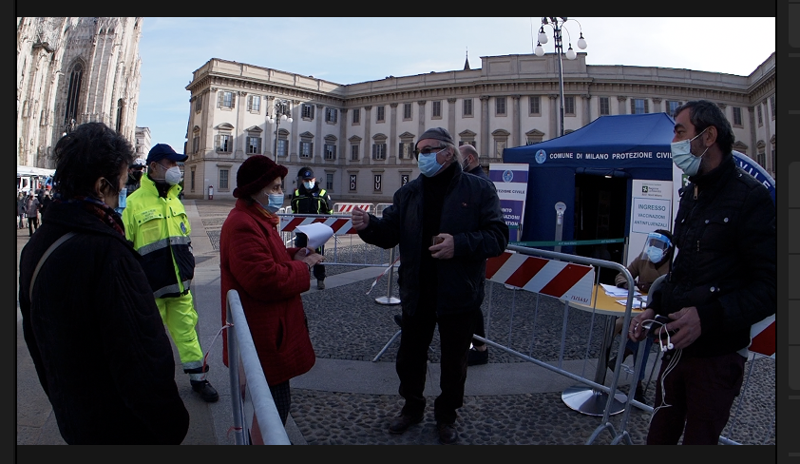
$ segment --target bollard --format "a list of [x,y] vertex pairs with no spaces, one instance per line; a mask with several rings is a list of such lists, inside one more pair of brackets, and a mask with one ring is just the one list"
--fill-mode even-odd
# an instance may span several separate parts
[[379,297],[375,299],[376,303],[387,305],[395,305],[401,303],[400,299],[392,296],[393,283],[394,257],[394,248],[392,248],[390,252],[390,259],[389,259],[391,267],[388,274],[387,295],[384,297]]

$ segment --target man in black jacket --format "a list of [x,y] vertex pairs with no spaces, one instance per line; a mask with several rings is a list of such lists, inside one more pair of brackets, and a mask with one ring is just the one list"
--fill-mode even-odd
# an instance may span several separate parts
[[399,393],[406,400],[401,413],[390,422],[389,433],[399,434],[423,420],[426,400],[423,395],[427,368],[427,353],[437,324],[441,342],[441,393],[434,402],[434,412],[440,443],[447,444],[456,443],[459,437],[455,427],[456,410],[462,406],[467,367],[467,355],[474,330],[476,318],[484,296],[484,285],[487,259],[502,254],[509,241],[508,228],[503,219],[498,196],[493,185],[482,179],[463,173],[459,153],[446,129],[436,127],[421,134],[415,150],[421,175],[395,192],[392,205],[383,210],[381,219],[356,208],[352,214],[353,226],[365,242],[387,249],[399,245],[400,261],[398,284],[403,308],[401,341],[397,356],[396,368],[400,381]]
[[683,444],[717,444],[729,417],[732,404],[742,385],[746,349],[750,344],[750,326],[775,313],[776,303],[776,210],[768,190],[754,178],[736,166],[732,153],[734,137],[730,124],[716,103],[706,101],[693,101],[680,106],[675,113],[675,126],[672,147],[673,161],[689,178],[690,183],[680,191],[681,197],[673,234],[677,254],[672,268],[660,289],[653,292],[653,306],[631,319],[629,338],[639,341],[646,336],[642,324],[657,314],[669,316],[670,321],[663,325],[654,322],[664,354],[657,384],[655,407],[647,439],[647,444],[676,444],[683,433]]
[[[491,183],[490,177],[486,174],[479,162],[479,155],[475,147],[469,144],[463,144],[458,147],[463,159],[463,165],[464,171],[482,178]],[[488,364],[488,347],[485,343],[478,340],[473,340],[468,356],[468,366]],[[484,322],[484,317],[481,309],[478,307],[478,315],[476,325],[475,334],[482,337],[486,338]]]

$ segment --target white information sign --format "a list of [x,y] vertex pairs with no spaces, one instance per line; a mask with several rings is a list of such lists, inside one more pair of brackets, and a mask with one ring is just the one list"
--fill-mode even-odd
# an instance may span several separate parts
[[629,240],[627,256],[627,264],[630,264],[633,260],[642,250],[648,233],[657,229],[672,230],[673,217],[672,212],[672,202],[673,194],[671,181],[633,179],[632,184],[631,218],[629,230]]

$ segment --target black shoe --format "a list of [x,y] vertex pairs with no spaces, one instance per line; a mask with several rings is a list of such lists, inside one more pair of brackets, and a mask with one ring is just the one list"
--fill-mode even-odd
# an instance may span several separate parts
[[458,441],[458,433],[456,429],[454,424],[448,424],[441,422],[437,422],[437,428],[439,440],[440,443],[445,445],[454,444]]
[[641,384],[637,385],[637,386],[635,390],[634,399],[639,402],[645,404],[645,400],[643,390]]
[[488,347],[485,351],[480,351],[474,348],[470,348],[468,355],[468,360],[467,365],[470,366],[486,364],[488,363]]
[[325,288],[324,280],[320,279],[318,279],[317,282],[317,289],[320,290],[324,290]]
[[190,381],[193,391],[198,392],[203,400],[207,402],[214,402],[218,401],[219,397],[218,393],[211,385],[206,379],[202,381]]
[[396,316],[395,314],[393,318],[395,322],[402,330],[402,315],[400,314],[397,314]]
[[389,432],[392,434],[402,434],[412,425],[419,423],[423,420],[423,415],[414,416],[400,413],[401,414],[392,419],[389,425]]

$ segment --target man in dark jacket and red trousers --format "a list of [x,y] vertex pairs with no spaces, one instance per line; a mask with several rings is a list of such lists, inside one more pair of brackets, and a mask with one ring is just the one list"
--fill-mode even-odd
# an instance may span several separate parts
[[776,210],[768,190],[753,177],[736,166],[732,153],[734,137],[730,124],[716,103],[701,100],[688,102],[676,110],[672,147],[673,161],[689,178],[690,183],[680,191],[681,197],[673,232],[677,254],[672,267],[660,289],[653,291],[653,306],[631,319],[629,338],[635,341],[646,337],[642,323],[660,313],[672,319],[662,326],[654,323],[662,337],[660,344],[665,350],[658,379],[654,409],[646,444],[676,444],[683,434],[683,444],[716,444],[728,420],[734,399],[740,392],[752,325],[775,313],[776,303]]
[[462,406],[467,368],[467,355],[475,326],[476,316],[482,303],[487,258],[502,255],[509,241],[508,228],[503,219],[497,194],[493,185],[480,178],[463,173],[459,152],[447,130],[439,127],[424,131],[414,149],[421,175],[395,192],[392,205],[383,210],[381,219],[355,207],[352,216],[353,225],[364,242],[388,249],[399,244],[400,262],[398,281],[403,310],[401,339],[395,366],[400,380],[399,394],[406,400],[401,413],[390,422],[389,433],[400,434],[423,420],[426,400],[423,394],[426,378],[428,350],[437,324],[441,342],[441,393],[434,402],[434,414],[440,443],[447,444],[457,443],[456,410]]

